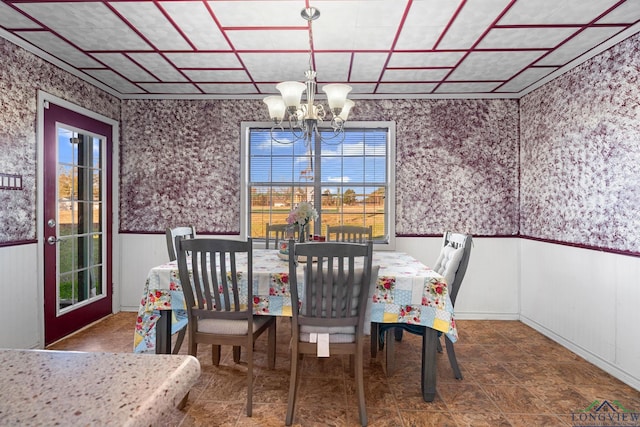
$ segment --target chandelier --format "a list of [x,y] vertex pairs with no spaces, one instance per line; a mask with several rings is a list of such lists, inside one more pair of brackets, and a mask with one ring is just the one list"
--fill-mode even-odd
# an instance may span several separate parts
[[[309,24],[309,69],[305,72],[306,82],[302,83],[297,81],[286,81],[275,85],[282,96],[268,96],[264,100],[268,107],[270,117],[274,124],[271,129],[271,139],[279,143],[287,144],[302,140],[308,145],[312,139],[315,132],[316,137],[325,142],[341,143],[344,139],[344,125],[347,120],[349,112],[355,103],[347,98],[347,94],[353,89],[347,84],[326,84],[321,88],[326,94],[331,116],[330,126],[333,131],[320,133],[318,125],[326,119],[327,113],[322,104],[314,104],[314,96],[316,92],[316,72],[313,68],[312,59],[313,38],[312,21],[320,16],[319,10],[312,7],[302,9],[301,15]],[[280,140],[274,136],[274,132],[283,131],[286,125],[293,136],[292,140]],[[302,102],[302,95],[306,91],[306,100]]]

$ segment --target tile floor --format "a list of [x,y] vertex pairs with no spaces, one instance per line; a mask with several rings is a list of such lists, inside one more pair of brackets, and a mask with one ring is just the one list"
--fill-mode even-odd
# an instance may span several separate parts
[[[455,380],[445,353],[438,355],[438,393],[433,403],[422,402],[420,391],[420,337],[407,334],[396,346],[398,370],[386,377],[379,359],[370,359],[366,345],[365,371],[366,401],[370,426],[563,426],[586,425],[579,412],[595,401],[616,401],[629,411],[640,412],[640,392],[626,385],[520,322],[514,321],[467,321],[459,320],[460,341],[454,347],[465,379]],[[166,420],[166,425],[187,426],[284,426],[289,377],[288,344],[290,329],[287,319],[279,319],[276,369],[266,369],[266,334],[257,342],[253,418],[245,415],[246,370],[244,364],[234,365],[230,349],[225,349],[221,366],[212,366],[209,348],[200,345],[198,357],[202,367],[201,378],[191,391],[187,405],[174,419]],[[302,383],[293,424],[304,426],[359,426],[353,377],[348,373],[348,358],[335,357],[328,360],[305,358]],[[131,352],[136,313],[121,312],[49,347],[61,350]],[[598,424],[603,425],[637,425],[633,424]],[[186,353],[186,342],[181,352]]]

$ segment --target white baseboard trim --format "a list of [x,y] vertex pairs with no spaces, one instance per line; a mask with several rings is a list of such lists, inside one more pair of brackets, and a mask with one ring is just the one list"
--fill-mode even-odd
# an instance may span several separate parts
[[455,312],[455,319],[458,320],[520,320],[520,315],[516,313],[500,313],[478,312]]
[[602,358],[581,346],[569,341],[533,320],[525,316],[520,316],[520,320],[525,324],[568,349],[623,382],[637,390],[640,391],[640,379],[635,377],[617,366]]

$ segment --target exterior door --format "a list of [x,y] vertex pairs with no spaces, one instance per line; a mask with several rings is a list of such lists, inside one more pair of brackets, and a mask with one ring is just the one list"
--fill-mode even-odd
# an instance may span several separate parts
[[111,141],[112,129],[111,125],[46,101],[44,109],[43,189],[44,239],[44,314],[45,346],[111,313],[112,309],[111,252]]

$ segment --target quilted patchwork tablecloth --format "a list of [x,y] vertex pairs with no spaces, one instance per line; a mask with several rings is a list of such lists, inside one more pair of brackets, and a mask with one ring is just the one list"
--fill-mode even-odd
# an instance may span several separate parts
[[[454,318],[453,307],[448,292],[446,281],[443,277],[406,253],[387,251],[375,251],[372,264],[380,266],[378,277],[374,288],[370,289],[370,301],[367,311],[370,321],[382,323],[406,323],[422,325],[435,329],[448,335],[454,343],[457,339],[457,331]],[[172,332],[176,332],[186,324],[186,308],[176,262],[174,261],[152,268],[149,273],[144,288],[135,329],[134,344],[134,352],[155,352],[155,327],[162,310],[172,310]],[[292,308],[288,277],[288,262],[278,257],[278,250],[253,249],[253,312],[262,315],[292,316]],[[237,268],[242,269],[242,259],[239,259],[240,264]],[[300,273],[304,264],[299,265]]]

